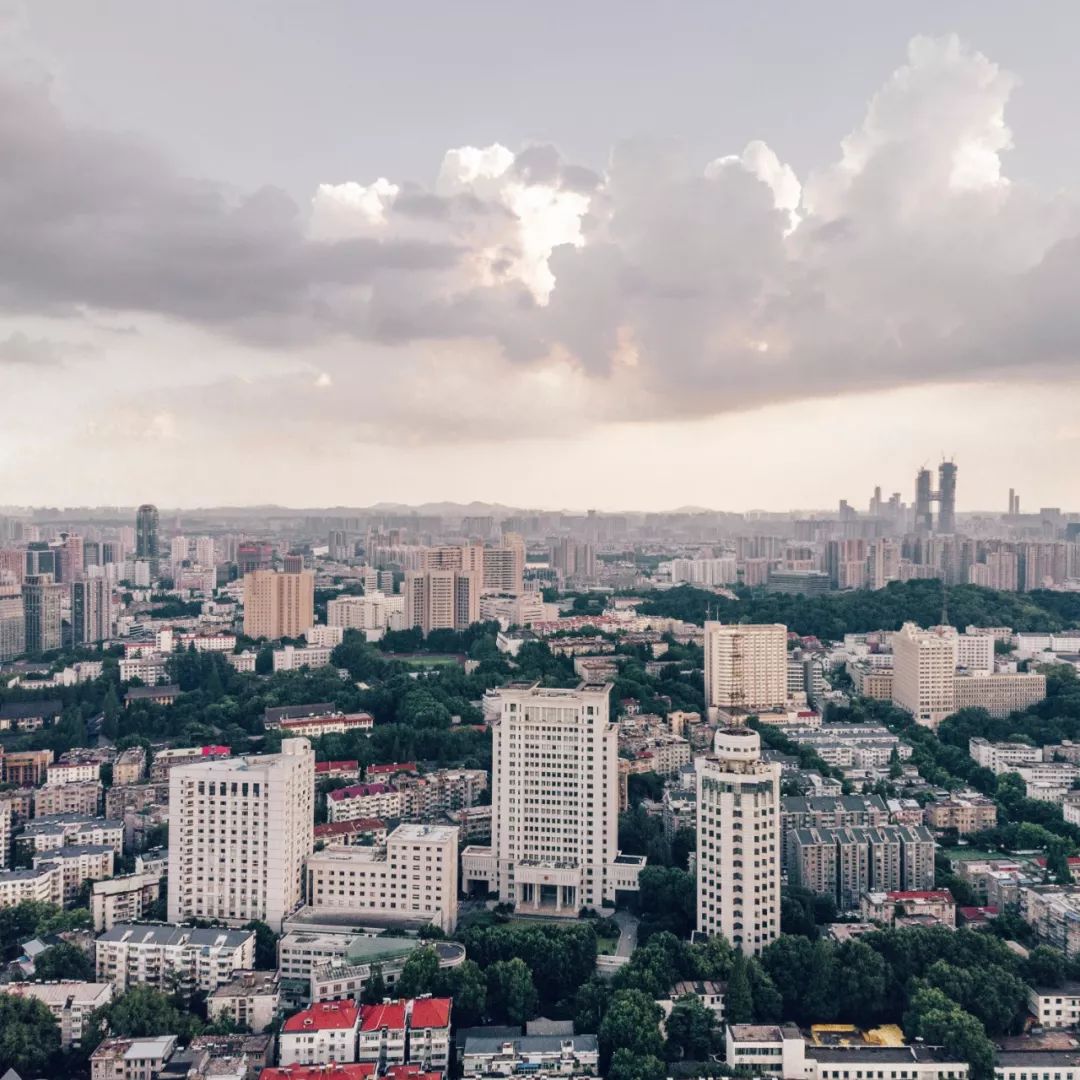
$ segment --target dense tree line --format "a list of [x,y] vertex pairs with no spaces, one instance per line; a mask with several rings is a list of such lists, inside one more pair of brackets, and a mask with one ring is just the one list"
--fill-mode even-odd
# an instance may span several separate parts
[[[898,629],[907,620],[927,627],[939,623],[942,609],[942,584],[935,580],[918,580],[905,583],[894,582],[879,590],[855,590],[815,596],[772,594],[741,589],[737,601],[689,586],[682,586],[653,595],[638,608],[642,613],[663,615],[701,624],[708,613],[725,622],[782,623],[798,634],[815,636],[823,640],[839,640],[847,633]],[[1019,631],[1049,632],[1075,627],[1080,621],[1080,595],[1045,591],[1025,593],[1001,592],[970,585],[949,587],[948,608],[951,623],[962,629],[967,625],[1010,626]]]

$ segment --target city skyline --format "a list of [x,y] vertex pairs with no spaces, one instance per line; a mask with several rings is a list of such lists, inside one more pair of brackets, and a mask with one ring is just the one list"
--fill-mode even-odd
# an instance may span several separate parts
[[[905,492],[913,445],[967,464],[962,506],[992,508],[1011,485],[1033,505],[1078,504],[1078,481],[1053,463],[1075,454],[1076,335],[1069,311],[1080,206],[1074,180],[1079,157],[1067,114],[1069,57],[1080,13],[1062,7],[1029,29],[998,5],[907,5],[901,14],[827,10],[798,31],[774,13],[696,11],[660,27],[647,4],[574,11],[575,40],[561,42],[518,9],[477,27],[436,16],[418,34],[397,14],[329,4],[301,18],[285,3],[212,10],[223,40],[208,50],[191,21],[164,23],[122,0],[98,15],[43,0],[2,21],[0,83],[15,169],[8,176],[10,270],[0,285],[0,391],[9,407],[0,441],[0,484],[15,503],[340,504],[482,498],[517,504],[523,476],[536,506],[825,506],[876,483]],[[543,48],[558,48],[560,79],[536,77]],[[342,102],[380,103],[345,124]]]

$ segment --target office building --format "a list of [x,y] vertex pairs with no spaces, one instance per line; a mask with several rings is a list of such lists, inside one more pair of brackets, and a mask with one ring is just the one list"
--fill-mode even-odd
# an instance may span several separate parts
[[491,847],[466,847],[461,860],[464,882],[482,883],[520,911],[575,916],[583,906],[599,909],[621,890],[637,890],[637,877],[644,862],[643,857],[619,855],[617,844],[619,781],[617,749],[618,729],[609,714],[611,684],[582,684],[576,689],[543,688],[536,684],[512,684],[493,692],[493,811]]
[[63,585],[56,583],[52,574],[29,574],[24,577],[22,589],[25,623],[25,644],[27,653],[38,654],[60,649],[62,645],[62,608],[65,589]]
[[705,695],[707,708],[715,714],[716,710],[737,713],[746,713],[783,706],[787,699],[787,628],[781,624],[724,624],[707,620],[705,624]]
[[361,924],[365,916],[403,924],[435,924],[448,934],[456,927],[458,902],[458,829],[454,826],[402,824],[389,835],[384,846],[331,846],[311,855],[306,862],[306,903],[314,914],[349,914]]
[[306,738],[283,739],[280,754],[229,758],[177,766],[170,771],[168,917],[172,923],[194,918],[220,919],[240,926],[256,918],[279,930],[283,918],[301,903],[304,860],[312,853],[314,818],[314,755]]
[[75,581],[71,587],[72,642],[76,646],[94,646],[112,637],[112,585],[105,577],[92,577],[84,580]]
[[947,716],[955,711],[955,675],[957,663],[957,632],[951,627],[935,627],[925,631],[912,623],[906,623],[893,636],[893,704],[910,713],[919,724],[934,728]]
[[713,755],[699,761],[697,776],[697,930],[708,935],[721,934],[746,955],[756,955],[780,935],[781,852],[780,847],[780,764],[762,762],[760,736],[749,728],[731,727],[717,730]]
[[524,590],[524,573],[526,558],[526,550],[523,538],[515,534],[509,533],[504,535],[501,545],[484,549],[482,557],[483,577],[483,590],[503,594],[518,594]]
[[158,539],[159,517],[157,508],[151,504],[143,504],[137,509],[136,520],[135,556],[137,561],[144,561],[148,563],[153,577],[157,576],[159,544]]
[[295,573],[281,573],[270,570],[256,570],[244,576],[244,632],[248,637],[276,640],[284,637],[299,638],[314,622],[314,573],[310,571]]
[[459,571],[451,569],[430,569],[406,572],[404,588],[404,621],[406,628],[419,628],[425,636],[434,630],[463,630],[479,620],[482,573],[478,571]]

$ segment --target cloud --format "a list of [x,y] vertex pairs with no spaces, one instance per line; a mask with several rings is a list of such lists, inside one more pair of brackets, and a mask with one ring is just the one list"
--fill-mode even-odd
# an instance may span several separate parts
[[[245,195],[183,174],[146,141],[80,128],[61,116],[40,80],[0,88],[0,313],[109,318],[119,313],[145,336],[145,317],[169,319],[219,337],[225,357],[234,346],[296,357],[296,371],[275,370],[254,387],[224,367],[208,408],[216,414],[258,400],[258,419],[284,409],[292,426],[351,421],[358,439],[507,439],[619,421],[708,416],[782,402],[940,382],[1019,379],[1034,371],[1075,375],[1080,344],[1080,205],[1075,192],[1045,194],[1009,180],[1006,165],[1013,144],[1005,113],[1016,79],[954,37],[914,39],[828,167],[802,179],[763,141],[696,163],[677,141],[640,141],[617,144],[602,175],[567,161],[552,145],[457,147],[446,152],[431,188],[390,176],[320,185],[305,208],[270,186]],[[164,388],[151,416],[200,407]]]
[[0,341],[0,368],[6,365],[19,366],[56,366],[62,363],[65,357],[73,353],[85,353],[91,351],[87,345],[57,342],[45,339],[33,339],[21,332],[14,332],[5,339]]

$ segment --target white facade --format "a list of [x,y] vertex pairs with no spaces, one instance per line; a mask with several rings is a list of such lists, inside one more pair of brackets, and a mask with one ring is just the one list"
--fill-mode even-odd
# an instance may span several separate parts
[[56,1020],[60,1030],[62,1048],[66,1049],[81,1044],[85,1019],[95,1010],[109,1004],[112,999],[112,985],[108,983],[73,981],[47,982],[46,983],[14,982],[5,984],[4,993],[20,997],[36,999],[46,1005]]
[[526,911],[575,915],[581,907],[600,908],[604,901],[614,901],[616,889],[634,888],[643,859],[619,856],[617,842],[619,782],[617,748],[618,729],[609,716],[610,685],[583,684],[572,690],[518,684],[502,688],[493,695],[499,711],[493,723],[492,848],[467,848],[463,856],[464,875],[493,885],[502,900]]
[[307,667],[312,669],[328,665],[331,659],[332,647],[317,645],[310,645],[306,647],[299,647],[291,645],[287,645],[282,648],[273,651],[273,668],[274,672],[283,671],[297,671]]
[[301,901],[304,859],[313,851],[314,805],[314,756],[308,739],[283,739],[280,754],[233,758],[174,767],[170,773],[168,918],[172,922],[201,917],[242,924],[257,918],[276,928]]
[[698,848],[696,857],[698,930],[709,935],[721,934],[747,955],[758,954],[779,935],[781,859],[780,834],[780,765],[761,761],[760,735],[748,728],[728,728],[717,731],[713,756],[698,760],[697,819]]
[[726,624],[708,621],[705,625],[705,695],[707,708],[748,712],[783,706],[787,699],[787,628],[781,624]]
[[456,926],[458,902],[458,828],[451,826],[402,824],[388,836],[385,847],[332,846],[311,855],[306,863],[306,899],[309,907],[322,912],[349,912],[361,919],[365,913],[382,917],[433,923],[449,934]]

